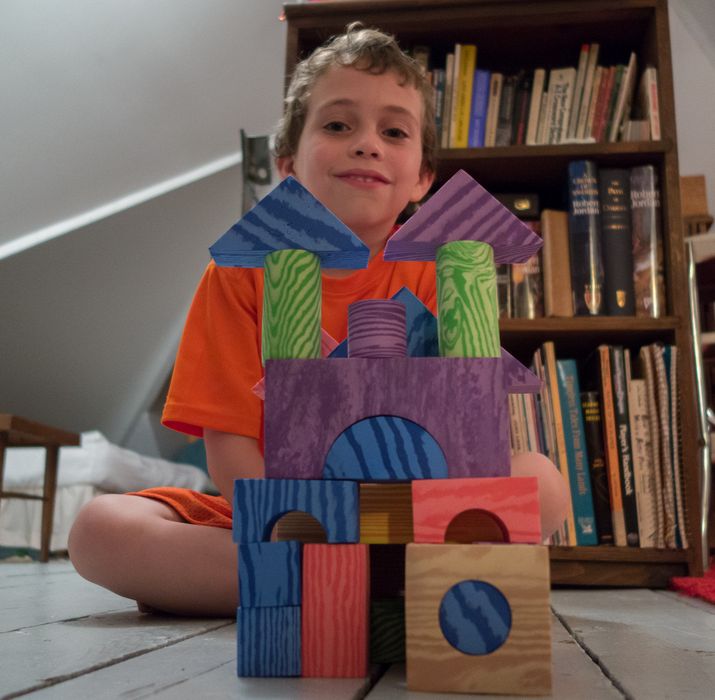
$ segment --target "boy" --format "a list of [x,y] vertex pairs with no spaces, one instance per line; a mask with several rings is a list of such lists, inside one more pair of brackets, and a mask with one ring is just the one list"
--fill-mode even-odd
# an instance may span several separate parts
[[[84,507],[73,527],[69,543],[71,559],[81,575],[147,607],[182,614],[234,616],[237,603],[236,547],[231,540],[231,504],[234,478],[263,478],[263,459],[259,443],[263,407],[250,388],[261,378],[260,343],[263,287],[262,270],[217,267],[210,263],[193,300],[177,359],[162,422],[169,427],[204,437],[209,471],[222,497],[211,497],[180,489],[154,489],[136,494],[102,496]],[[434,181],[435,128],[431,90],[416,63],[403,54],[390,36],[352,24],[344,35],[336,37],[297,66],[288,91],[276,145],[277,167],[282,177],[293,175],[364,241],[372,254],[367,270],[323,272],[322,325],[337,340],[347,335],[347,305],[360,299],[389,297],[406,285],[435,313],[434,263],[385,263],[381,252],[404,206],[422,199]],[[560,478],[548,463],[556,506],[544,509],[555,514],[556,528],[560,522]]]

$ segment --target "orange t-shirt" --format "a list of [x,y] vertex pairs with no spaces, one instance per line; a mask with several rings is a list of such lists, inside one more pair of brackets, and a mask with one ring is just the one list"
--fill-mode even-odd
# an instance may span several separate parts
[[[252,393],[252,387],[264,376],[261,361],[261,335],[263,292],[263,270],[219,266],[210,262],[198,287],[185,326],[162,419],[164,426],[196,436],[202,436],[204,428],[256,438],[260,438],[264,403]],[[342,341],[347,336],[347,309],[350,304],[358,300],[390,298],[405,285],[435,314],[436,308],[435,270],[433,262],[385,262],[381,252],[371,260],[368,267],[343,278],[322,276],[322,326],[335,340]]]

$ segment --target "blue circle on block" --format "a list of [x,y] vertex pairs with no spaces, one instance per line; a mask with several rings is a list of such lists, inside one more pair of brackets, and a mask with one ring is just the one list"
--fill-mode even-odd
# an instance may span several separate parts
[[504,644],[510,632],[512,621],[511,608],[506,598],[498,588],[486,582],[477,580],[465,580],[451,587],[443,597],[439,611],[440,626],[444,636],[453,647],[468,655],[483,655],[490,654]]

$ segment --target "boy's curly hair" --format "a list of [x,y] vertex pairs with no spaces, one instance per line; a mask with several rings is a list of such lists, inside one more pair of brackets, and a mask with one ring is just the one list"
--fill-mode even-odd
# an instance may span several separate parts
[[410,85],[420,92],[423,104],[422,125],[422,165],[431,172],[435,172],[436,160],[436,132],[433,89],[427,80],[420,65],[400,49],[394,37],[378,30],[366,28],[359,22],[353,22],[346,27],[345,33],[333,37],[297,64],[292,76],[284,102],[284,114],[278,125],[275,141],[275,157],[291,156],[295,154],[305,123],[311,90],[321,76],[331,67],[336,65],[355,68],[377,75],[392,71],[398,75],[401,85]]

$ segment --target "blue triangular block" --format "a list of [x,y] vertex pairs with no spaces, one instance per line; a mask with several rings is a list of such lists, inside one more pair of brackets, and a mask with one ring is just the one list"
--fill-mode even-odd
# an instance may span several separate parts
[[307,250],[316,254],[325,268],[358,269],[367,267],[369,259],[369,249],[355,234],[293,177],[288,177],[250,210],[210,247],[210,253],[218,266],[262,268],[266,255],[276,250],[291,249]]

